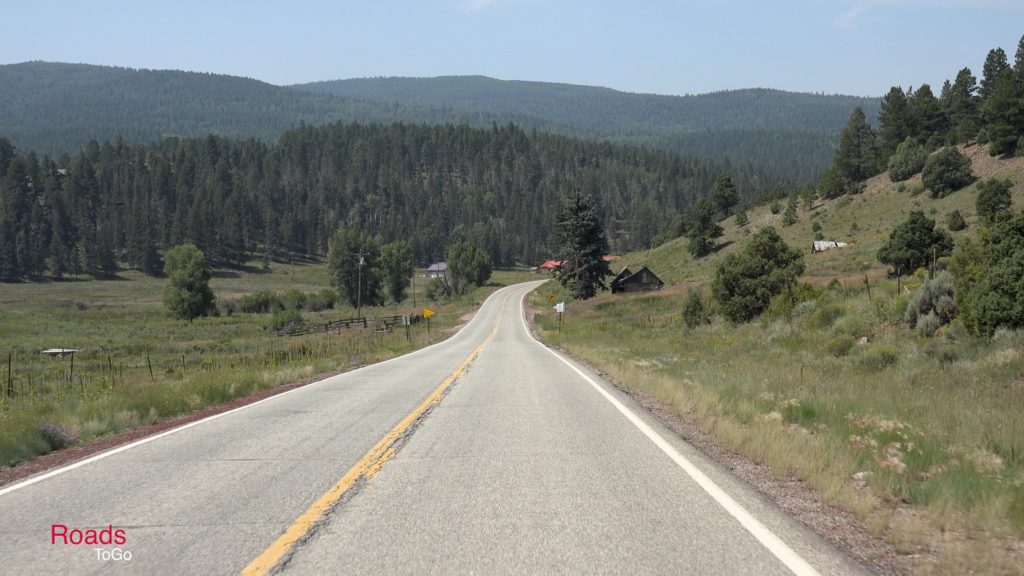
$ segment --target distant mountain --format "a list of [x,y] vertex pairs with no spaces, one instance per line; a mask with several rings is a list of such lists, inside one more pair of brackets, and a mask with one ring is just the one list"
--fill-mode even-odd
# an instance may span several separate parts
[[768,89],[748,89],[687,96],[671,96],[627,93],[605,88],[539,82],[503,81],[481,76],[454,76],[431,78],[378,78],[343,80],[296,85],[301,90],[385,103],[425,106],[448,106],[458,111],[530,118],[532,128],[577,136],[607,138],[613,141],[658,147],[685,155],[706,156],[751,167],[762,175],[764,185],[775,183],[802,183],[815,179],[831,163],[838,135],[854,108],[860,106],[874,123],[880,109],[880,98],[795,93]]
[[210,133],[237,138],[255,138],[272,143],[282,132],[303,122],[316,125],[333,122],[389,123],[393,122],[490,124],[503,118],[468,114],[441,107],[431,108],[377,103],[289,89],[242,77],[190,72],[145,70],[76,64],[31,62],[0,66],[0,135],[9,139],[19,148],[53,155],[77,150],[91,140],[106,141],[123,137],[131,143],[146,143],[167,136],[202,136]]
[[209,134],[274,142],[283,131],[301,124],[319,125],[331,122],[457,124],[484,127],[514,123],[522,128],[664,149],[684,155],[715,158],[751,191],[763,191],[775,185],[799,184],[813,180],[831,163],[838,134],[855,105],[863,107],[870,120],[877,116],[879,99],[789,93],[775,90],[753,89],[683,97],[633,94],[602,88],[537,82],[503,81],[477,76],[420,79],[394,78],[331,81],[285,88],[246,78],[193,72],[144,70],[77,64],[31,62],[0,66],[0,136],[10,139],[19,149],[52,155],[76,151],[91,140],[113,141],[122,136],[128,143],[147,143],[169,136],[193,137]]
[[446,106],[462,111],[529,116],[557,126],[571,126],[588,135],[607,136],[650,136],[726,130],[779,130],[823,134],[837,134],[846,122],[854,107],[862,106],[869,118],[876,118],[881,99],[846,96],[829,96],[764,89],[748,89],[687,96],[671,96],[627,93],[606,88],[539,82],[498,80],[482,76],[449,76],[432,78],[375,78],[342,80],[296,85],[301,90],[367,100],[425,106]]

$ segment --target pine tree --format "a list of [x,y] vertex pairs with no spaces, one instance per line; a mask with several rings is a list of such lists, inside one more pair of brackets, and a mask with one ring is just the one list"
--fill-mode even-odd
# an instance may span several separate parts
[[862,108],[858,107],[852,113],[848,123],[841,134],[839,147],[836,153],[835,164],[843,177],[854,182],[860,182],[878,173],[878,155],[877,138],[874,131],[867,122]]
[[879,150],[881,159],[887,159],[895,150],[898,145],[915,132],[909,101],[906,94],[900,86],[893,86],[882,101],[879,116],[880,133],[879,138]]
[[998,80],[1003,71],[1009,69],[1006,55],[1002,48],[995,48],[990,51],[986,58],[983,69],[983,76],[980,85],[979,95],[984,103],[992,96],[995,91]]
[[942,144],[940,136],[945,134],[947,130],[947,120],[943,108],[933,94],[928,84],[922,84],[910,99],[910,109],[913,119],[913,123],[917,130],[916,136],[932,150]]
[[569,185],[563,195],[560,209],[556,217],[555,232],[559,247],[559,253],[562,263],[559,268],[559,279],[563,286],[567,287],[576,299],[587,299],[596,295],[598,290],[606,290],[605,277],[611,275],[608,262],[603,259],[608,253],[608,242],[593,199],[580,191],[573,185]]
[[1007,68],[1001,72],[995,84],[992,92],[985,104],[983,111],[985,126],[990,142],[989,153],[994,156],[1015,153],[1017,146],[1017,142],[1024,130],[1024,85],[1018,83],[1012,70]]
[[735,185],[730,177],[726,174],[722,174],[718,177],[713,190],[711,196],[717,208],[724,217],[729,215],[731,208],[739,203],[739,196]]
[[949,126],[952,132],[950,140],[951,143],[967,143],[976,137],[980,126],[980,110],[976,93],[978,89],[976,79],[969,68],[963,68],[958,73],[955,80],[952,84],[948,94],[943,100],[943,105],[949,120]]
[[932,262],[936,258],[950,255],[953,247],[953,240],[947,232],[935,228],[935,221],[927,218],[922,211],[914,211],[893,230],[888,241],[878,250],[878,260],[882,263],[892,266],[896,275],[908,274]]
[[715,240],[723,234],[723,229],[717,222],[715,205],[706,197],[691,211],[686,235],[689,241],[688,250],[693,257],[698,258],[705,256],[711,252],[715,245]]

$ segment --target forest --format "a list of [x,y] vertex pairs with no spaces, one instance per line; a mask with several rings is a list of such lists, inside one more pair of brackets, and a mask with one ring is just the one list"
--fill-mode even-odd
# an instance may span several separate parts
[[[512,122],[524,129],[658,148],[688,156],[709,156],[749,175],[748,182],[759,189],[812,183],[829,164],[840,130],[853,107],[861,106],[873,121],[879,109],[879,99],[797,93],[760,89],[730,91],[684,97],[631,94],[603,88],[538,82],[514,82],[474,76],[421,79],[388,78],[339,81],[284,87],[245,78],[222,75],[41,62],[0,66],[0,133],[21,150],[57,156],[78,151],[91,140],[114,141],[122,137],[130,144],[148,144],[169,136],[202,137],[210,133],[231,138],[254,138],[271,145],[283,132],[302,123],[319,125],[330,122],[460,124],[481,128]],[[780,162],[780,152],[791,148],[800,152]]]
[[[270,261],[326,254],[328,237],[342,225],[365,230],[381,243],[403,238],[411,243],[417,262],[437,260],[453,240],[469,240],[486,251],[495,265],[532,264],[552,256],[553,213],[568,182],[596,198],[612,250],[620,252],[645,248],[681,214],[709,192],[723,169],[720,164],[664,152],[538,133],[528,133],[512,124],[477,130],[466,125],[367,124],[304,125],[284,133],[273,146],[254,139],[234,140],[210,135],[204,138],[168,138],[151,145],[130,145],[123,139],[101,143],[93,141],[76,154],[54,158],[19,153],[8,140],[0,140],[0,278],[6,281],[85,274],[108,278],[123,266],[158,275],[164,250],[184,242],[194,243],[219,265],[241,265],[254,256]],[[749,200],[753,191],[735,175],[741,195]]]

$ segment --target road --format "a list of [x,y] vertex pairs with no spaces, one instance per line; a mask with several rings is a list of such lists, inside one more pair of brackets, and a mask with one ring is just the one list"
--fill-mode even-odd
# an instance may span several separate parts
[[[630,399],[587,370],[532,340],[523,318],[523,297],[537,282],[503,288],[488,298],[472,321],[450,340],[405,356],[318,382],[102,455],[70,469],[62,469],[0,489],[0,570],[4,574],[254,574],[473,573],[856,574],[858,566],[665,428]],[[124,545],[52,544],[54,524],[82,530],[123,529]],[[131,560],[98,558],[130,552]]]

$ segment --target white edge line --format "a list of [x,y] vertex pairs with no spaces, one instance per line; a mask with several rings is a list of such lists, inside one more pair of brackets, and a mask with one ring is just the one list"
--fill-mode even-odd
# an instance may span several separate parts
[[[632,411],[569,360],[535,338],[526,323],[525,308],[521,306],[523,313],[521,317],[524,329],[531,340],[567,365],[594,388],[635,426],[692,478],[695,482],[777,558],[798,576],[819,576],[818,572],[804,559],[745,509]],[[531,290],[523,295],[523,300],[530,294]]]
[[[51,470],[15,483],[0,489],[0,497],[4,495],[81,467],[139,446],[234,413],[273,400],[278,399],[294,392],[316,386],[335,379],[355,374],[362,371],[377,367],[423,353],[435,347],[445,344],[449,344],[473,322],[478,318],[482,305],[471,322],[462,328],[458,334],[429,346],[412,351],[406,354],[335,375],[267,397],[257,401],[158,433],[124,445],[119,446],[65,466]],[[498,294],[502,290],[498,290],[485,300],[485,304]]]

